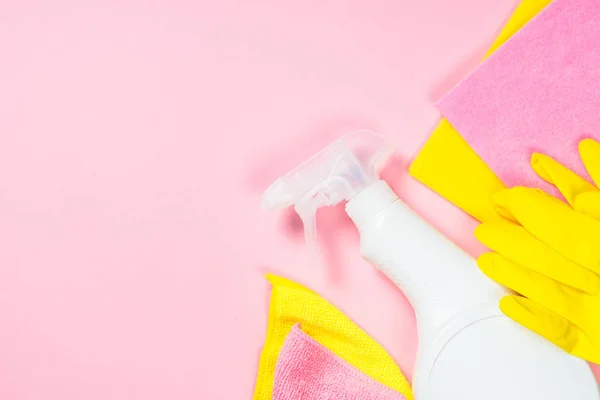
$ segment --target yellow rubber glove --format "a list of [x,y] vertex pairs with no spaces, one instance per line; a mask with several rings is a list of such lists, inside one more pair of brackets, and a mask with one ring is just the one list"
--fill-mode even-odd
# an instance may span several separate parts
[[256,385],[253,400],[272,400],[275,368],[279,353],[286,337],[296,323],[300,322],[304,332],[349,363],[379,382],[403,394],[409,400],[413,398],[410,386],[399,367],[381,345],[360,328],[338,309],[315,293],[295,282],[272,275],[267,276],[272,285],[272,289],[266,342],[261,354]]
[[[492,205],[492,196],[497,192],[505,188],[501,181],[497,177],[451,125],[447,120],[443,119],[434,131],[410,167],[409,171],[412,176],[475,218],[480,221],[499,221],[498,216],[494,211]],[[523,0],[513,14],[485,57],[489,57],[492,53],[546,6],[552,0]]]
[[[561,201],[537,189],[517,187],[500,192],[495,199],[495,206],[499,214],[506,218],[505,222],[485,223],[476,228],[476,237],[494,251],[480,256],[478,263],[483,272],[495,281],[515,291],[518,295],[510,295],[501,300],[500,307],[505,314],[517,322],[537,333],[574,355],[595,363],[600,362],[600,190],[551,158],[540,154],[533,154],[532,167],[544,179],[557,186],[569,204]],[[600,144],[588,138],[580,143],[579,150],[583,161],[596,184],[600,186]]]

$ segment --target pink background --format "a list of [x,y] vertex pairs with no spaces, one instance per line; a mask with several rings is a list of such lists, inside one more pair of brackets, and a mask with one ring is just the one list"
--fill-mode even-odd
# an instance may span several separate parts
[[266,327],[268,286],[262,274],[270,270],[304,283],[336,304],[388,348],[410,378],[416,343],[413,312],[398,290],[358,256],[357,235],[338,209],[325,211],[319,217],[323,256],[314,263],[303,243],[301,225],[291,212],[264,212],[259,207],[260,195],[271,181],[338,136],[354,128],[375,129],[388,135],[399,149],[399,157],[386,174],[405,199],[443,231],[474,254],[481,250],[472,238],[473,221],[411,179],[404,173],[407,165],[440,117],[432,104],[478,62],[518,0],[323,1],[259,0],[55,1],[3,1],[0,16],[0,399],[250,399]]

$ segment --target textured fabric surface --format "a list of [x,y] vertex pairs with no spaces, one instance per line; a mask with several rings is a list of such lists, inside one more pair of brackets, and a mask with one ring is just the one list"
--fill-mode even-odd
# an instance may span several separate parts
[[[499,192],[495,197],[495,205],[499,213],[507,220],[503,223],[484,223],[476,229],[477,239],[494,251],[480,256],[478,263],[483,272],[497,282],[517,292],[521,296],[508,296],[501,300],[500,307],[506,315],[556,344],[571,354],[596,363],[600,363],[600,321],[597,317],[600,312],[600,190],[551,158],[540,154],[535,154],[532,161],[532,167],[541,178],[557,187],[569,205],[539,190],[521,187],[516,187]],[[587,139],[579,144],[580,155],[590,175],[599,183],[600,165],[600,143]]]
[[555,188],[537,177],[528,166],[532,152],[540,152],[552,157],[583,177],[590,179],[577,155],[577,145],[583,137],[600,137],[597,130],[600,125],[600,49],[600,0],[555,0],[463,81],[440,100],[438,107],[442,113],[507,186],[521,185],[539,187],[554,194],[559,194]]
[[412,393],[409,384],[398,366],[384,348],[360,328],[338,309],[317,294],[294,282],[274,275],[267,275],[272,287],[266,342],[261,354],[254,396],[253,400],[272,400],[274,377],[278,357],[286,337],[296,323],[300,323],[304,332],[347,362],[375,380],[403,394],[408,399],[412,399]]
[[[480,221],[495,221],[499,218],[492,208],[491,198],[493,194],[505,188],[500,180],[461,136],[447,120],[443,119],[434,131],[411,165],[409,171],[412,176],[475,218]],[[486,56],[488,57],[532,18],[547,6],[551,0],[523,0],[513,14],[497,38]]]
[[277,361],[273,393],[273,400],[327,400],[331,399],[342,400],[406,400],[403,395],[378,382],[345,361],[302,331],[298,323],[292,329],[285,340]]

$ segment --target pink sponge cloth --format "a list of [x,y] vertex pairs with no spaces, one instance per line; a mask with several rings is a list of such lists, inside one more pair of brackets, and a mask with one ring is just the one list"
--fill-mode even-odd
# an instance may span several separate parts
[[299,325],[295,325],[287,336],[279,355],[276,368],[273,392],[273,400],[327,400],[331,399],[342,400],[406,400],[403,395],[376,381],[337,356],[331,351],[311,338],[300,329]]
[[440,111],[507,186],[522,185],[540,187],[556,195],[556,190],[536,176],[529,164],[532,152],[541,152],[554,158],[587,179],[590,178],[578,156],[577,145],[585,136],[600,139],[600,0],[555,0],[483,63],[468,77],[441,99],[437,105]]

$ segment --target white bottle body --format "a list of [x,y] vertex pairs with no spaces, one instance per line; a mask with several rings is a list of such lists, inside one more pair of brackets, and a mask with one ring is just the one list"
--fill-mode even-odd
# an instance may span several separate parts
[[600,396],[594,377],[586,363],[569,355],[533,333],[519,326],[499,312],[498,301],[509,292],[483,275],[472,258],[428,224],[398,198],[383,180],[373,184],[347,203],[346,210],[359,229],[362,255],[393,281],[403,292],[415,309],[419,339],[419,347],[413,382],[413,388],[416,400],[481,400],[504,400],[509,397],[513,400],[557,400],[567,398],[582,400],[599,400]]

